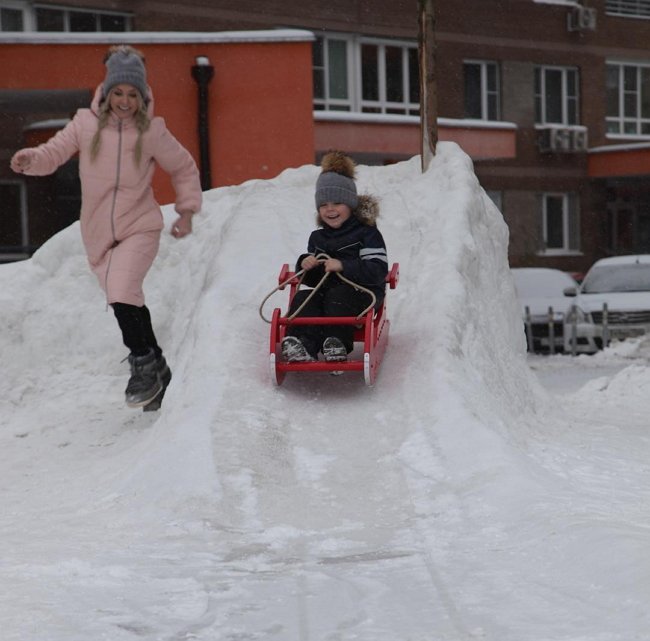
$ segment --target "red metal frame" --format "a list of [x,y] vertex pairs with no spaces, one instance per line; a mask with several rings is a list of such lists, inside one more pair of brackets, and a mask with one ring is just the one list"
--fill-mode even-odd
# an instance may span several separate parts
[[[278,385],[282,384],[287,372],[322,372],[345,371],[362,371],[367,385],[374,385],[387,344],[390,324],[386,311],[386,303],[385,299],[375,313],[371,310],[359,319],[355,317],[298,317],[291,320],[282,315],[279,308],[274,309],[271,322],[270,345],[270,366],[272,379]],[[363,354],[361,358],[351,356],[347,362],[332,362],[318,361],[303,363],[291,363],[282,361],[280,355],[280,345],[286,333],[287,325],[321,325],[324,324],[355,325],[354,343],[363,343]],[[289,306],[299,288],[300,281],[285,263],[279,274],[278,281],[282,289],[289,285]],[[399,279],[399,264],[395,262],[385,280],[391,289],[395,289]]]

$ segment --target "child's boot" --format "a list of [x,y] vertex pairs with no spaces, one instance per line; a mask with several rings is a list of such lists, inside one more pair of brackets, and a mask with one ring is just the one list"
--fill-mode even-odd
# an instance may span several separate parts
[[131,369],[131,375],[125,391],[126,404],[130,407],[140,407],[146,405],[162,392],[163,386],[160,373],[158,360],[153,350],[149,350],[146,354],[139,356],[130,354],[128,358]]
[[283,340],[281,346],[281,351],[283,360],[289,362],[310,362],[315,360],[309,353],[300,339],[294,336],[286,336]]
[[163,355],[157,356],[157,363],[158,371],[162,385],[162,391],[151,401],[142,407],[144,412],[156,411],[160,409],[166,390],[170,383],[172,378],[172,373]]
[[327,362],[341,362],[347,360],[347,351],[342,341],[336,337],[327,337],[323,344],[322,350],[324,357]]

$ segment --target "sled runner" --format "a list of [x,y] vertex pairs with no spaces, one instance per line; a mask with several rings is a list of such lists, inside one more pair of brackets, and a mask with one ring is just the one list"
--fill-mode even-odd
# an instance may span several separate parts
[[[334,373],[354,371],[363,372],[366,385],[370,386],[374,384],[387,345],[390,323],[386,313],[386,299],[376,310],[371,309],[358,317],[299,317],[291,318],[282,314],[279,308],[274,309],[271,320],[266,319],[261,313],[263,319],[271,323],[269,362],[271,377],[275,385],[281,385],[287,372],[327,372]],[[348,360],[343,362],[314,361],[310,362],[287,362],[282,360],[280,347],[289,325],[355,325],[354,335],[355,349],[348,356]],[[289,287],[289,308],[300,286],[300,278],[284,263],[278,278],[279,285],[273,292]],[[394,263],[386,278],[387,283],[391,289],[395,289],[399,279],[399,263]]]

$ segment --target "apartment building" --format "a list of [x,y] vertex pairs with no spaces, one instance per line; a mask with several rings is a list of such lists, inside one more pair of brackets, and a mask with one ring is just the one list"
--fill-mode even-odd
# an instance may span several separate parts
[[[650,192],[646,179],[650,169],[650,56],[646,44],[650,39],[650,0],[436,0],[436,72],[440,140],[454,140],[471,156],[480,182],[500,208],[511,231],[510,259],[511,265],[549,266],[577,272],[585,271],[597,257],[614,254],[650,251]],[[329,148],[341,147],[361,163],[391,163],[419,153],[418,0],[211,0],[188,0],[182,4],[159,0],[144,3],[92,0],[61,3],[0,0],[0,27],[4,32],[39,31],[210,32],[292,28],[313,31],[312,68],[313,160]]]

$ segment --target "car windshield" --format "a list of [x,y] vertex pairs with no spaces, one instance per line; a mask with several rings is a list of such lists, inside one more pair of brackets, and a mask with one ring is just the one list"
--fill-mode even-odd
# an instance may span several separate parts
[[588,273],[582,285],[582,293],[632,292],[641,291],[650,291],[650,263],[636,263],[630,264],[595,266]]
[[568,287],[576,286],[575,281],[567,274],[558,270],[545,269],[535,270],[519,270],[515,269],[513,273],[518,296],[525,297],[551,298],[556,297],[561,298],[563,295],[563,290]]

